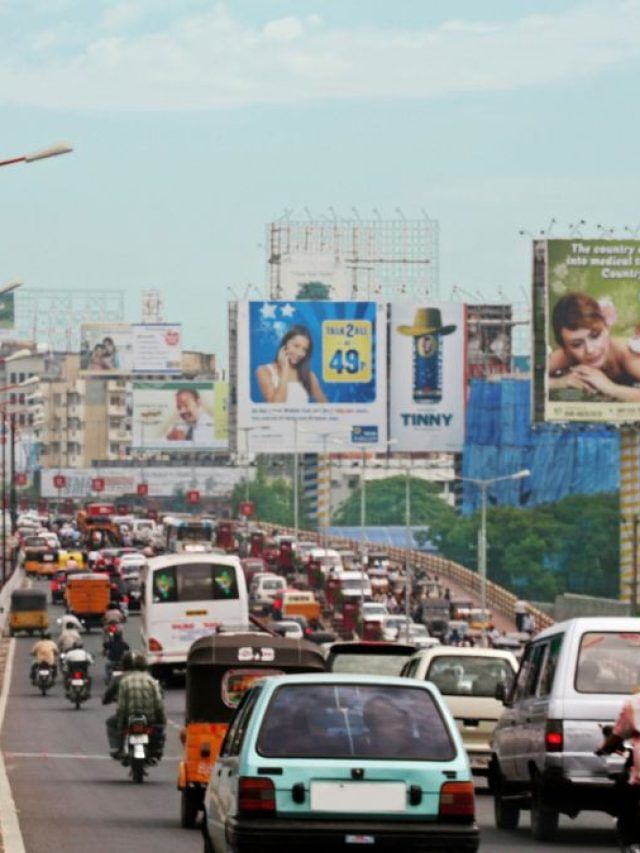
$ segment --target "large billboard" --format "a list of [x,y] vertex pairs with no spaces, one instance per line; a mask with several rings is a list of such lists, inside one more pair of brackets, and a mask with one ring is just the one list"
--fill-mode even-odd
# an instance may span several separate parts
[[86,374],[96,374],[125,375],[133,373],[148,374],[169,374],[181,372],[182,347],[181,324],[119,324],[97,323],[81,325],[81,338],[80,369]]
[[237,441],[240,449],[285,453],[322,450],[324,442],[331,440],[329,447],[335,451],[352,448],[380,449],[386,441],[386,305],[370,302],[295,301],[258,301],[238,303],[237,390],[237,426],[244,436]]
[[133,382],[133,447],[140,449],[221,449],[226,447],[228,438],[227,412],[228,382],[175,381]]
[[503,304],[467,305],[467,365],[469,378],[486,378],[492,375],[510,373],[512,366],[512,306]]
[[545,241],[545,277],[544,289],[534,291],[534,329],[538,359],[543,362],[543,369],[538,371],[537,393],[543,396],[544,420],[558,422],[576,421],[618,424],[640,422],[640,240],[565,239]]
[[389,382],[391,439],[396,441],[392,451],[417,451],[458,452],[462,450],[464,439],[465,395],[465,306],[458,303],[432,303],[421,305],[407,302],[392,304],[390,316],[390,375]]
[[125,375],[130,374],[133,369],[133,343],[132,326],[124,324],[95,323],[97,324],[81,324],[80,370],[87,374],[96,374]]
[[[255,476],[255,469],[246,470],[227,466],[213,467],[148,467],[136,469],[130,467],[90,468],[79,469],[75,468],[45,469],[41,470],[41,497],[46,498],[70,498],[79,499],[96,496],[92,490],[92,480],[98,478],[104,481],[104,488],[100,496],[117,498],[126,495],[135,495],[139,484],[146,483],[149,497],[168,497],[185,493],[190,490],[197,490],[204,497],[225,497],[230,495],[234,486],[248,474],[250,480]],[[63,474],[65,485],[60,490],[55,487],[54,478]]]

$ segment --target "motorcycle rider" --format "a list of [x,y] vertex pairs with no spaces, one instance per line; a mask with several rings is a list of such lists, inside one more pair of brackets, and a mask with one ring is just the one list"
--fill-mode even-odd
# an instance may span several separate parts
[[75,669],[81,670],[86,674],[89,686],[91,685],[91,678],[89,674],[89,668],[94,663],[94,659],[92,655],[84,649],[83,644],[81,640],[77,640],[73,645],[69,651],[64,654],[64,661],[63,666],[64,670],[65,682],[66,683],[71,672]]
[[628,775],[619,786],[619,795],[618,800],[619,808],[617,824],[619,839],[624,853],[640,853],[640,691],[637,691],[625,702],[618,718],[611,732],[607,734],[601,747],[595,752],[599,756],[624,751],[624,740],[631,739],[632,743],[631,762],[628,771]]
[[79,618],[72,614],[68,613],[56,621],[61,625],[61,632],[68,630],[75,630],[79,634],[85,629],[85,625]]
[[121,626],[118,623],[109,634],[105,638],[103,645],[103,654],[107,659],[105,667],[105,675],[107,683],[111,681],[112,671],[120,665],[124,655],[131,650],[128,643],[124,640]]
[[58,649],[61,654],[65,654],[67,652],[73,647],[75,643],[81,640],[80,635],[77,630],[70,628],[65,628],[59,636],[57,641]]
[[120,759],[123,735],[130,716],[143,714],[154,729],[153,745],[154,757],[160,760],[164,745],[164,729],[166,722],[166,716],[162,694],[159,684],[150,674],[145,656],[138,652],[127,652],[122,659],[124,673],[113,692],[109,688],[103,698],[103,705],[116,698],[117,702],[117,712],[106,720],[106,725],[111,757]]
[[124,615],[117,603],[112,601],[103,616],[103,624],[106,628],[111,625],[123,623],[124,619]]
[[31,668],[30,674],[31,680],[35,685],[36,672],[40,664],[45,664],[52,668],[54,679],[57,671],[58,647],[55,642],[51,640],[49,632],[45,632],[42,638],[35,643],[32,649],[31,653],[34,658]]

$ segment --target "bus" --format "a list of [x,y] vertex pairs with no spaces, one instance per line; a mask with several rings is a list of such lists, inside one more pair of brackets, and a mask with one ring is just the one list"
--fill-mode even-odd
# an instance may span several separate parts
[[163,519],[164,538],[165,550],[170,553],[199,552],[210,550],[213,546],[213,540],[215,529],[215,522],[211,519],[202,519],[192,516],[184,517],[176,517],[170,516]]
[[175,669],[184,669],[189,648],[196,639],[220,631],[244,631],[249,629],[249,613],[246,583],[239,559],[233,555],[210,553],[168,554],[149,559],[147,566],[141,570],[141,637],[152,672],[156,677],[166,677]]

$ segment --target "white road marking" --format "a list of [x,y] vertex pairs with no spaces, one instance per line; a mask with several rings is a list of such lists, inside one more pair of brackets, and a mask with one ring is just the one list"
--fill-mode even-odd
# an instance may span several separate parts
[[[0,812],[0,828],[4,849],[13,853],[25,853],[25,848],[16,809],[2,753],[0,750],[0,801],[2,805]],[[0,732],[3,725],[10,688],[16,644],[15,639],[10,639],[9,644],[9,649],[5,664],[2,689],[0,696]]]

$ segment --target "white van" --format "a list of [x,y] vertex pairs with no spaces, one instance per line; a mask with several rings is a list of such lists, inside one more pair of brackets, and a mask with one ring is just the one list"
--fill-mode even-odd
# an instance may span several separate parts
[[214,633],[221,628],[227,631],[245,631],[249,625],[248,598],[245,580],[239,559],[233,555],[203,554],[170,554],[152,558],[141,572],[141,636],[152,671],[157,675],[176,668],[184,668],[188,651],[194,640]]
[[574,619],[548,627],[527,646],[513,688],[503,700],[506,708],[493,734],[489,780],[494,799],[496,825],[501,829],[514,829],[518,823],[520,810],[531,808],[531,832],[536,840],[552,840],[556,832],[560,812],[574,817],[582,810],[594,810],[616,815],[616,792],[607,760],[593,754],[603,741],[603,727],[615,723],[624,702],[640,683],[640,617],[591,617]]

